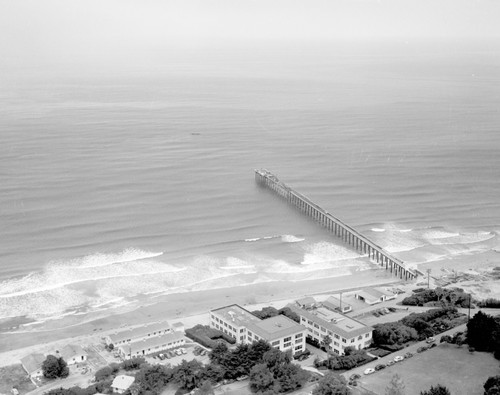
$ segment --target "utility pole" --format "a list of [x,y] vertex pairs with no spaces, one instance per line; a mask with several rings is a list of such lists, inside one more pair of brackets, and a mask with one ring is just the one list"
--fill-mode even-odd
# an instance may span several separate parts
[[427,287],[429,290],[430,284],[430,276],[431,270],[430,268],[428,269],[427,270],[428,285]]
[[342,291],[340,294],[340,312],[342,313],[343,312],[342,307]]
[[471,293],[469,293],[469,299],[468,314],[468,322],[470,321],[471,305]]

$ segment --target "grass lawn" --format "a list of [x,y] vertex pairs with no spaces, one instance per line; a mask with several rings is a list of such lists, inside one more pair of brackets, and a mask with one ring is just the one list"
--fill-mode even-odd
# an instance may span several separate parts
[[378,394],[385,394],[385,390],[393,375],[397,373],[404,381],[407,395],[419,395],[421,390],[428,390],[432,385],[441,384],[449,389],[452,395],[483,395],[484,391],[483,386],[488,377],[500,374],[500,362],[494,359],[493,354],[476,352],[470,353],[466,346],[459,348],[455,345],[441,344],[439,346],[418,354],[412,358],[401,362],[368,376],[363,376],[359,382],[362,386]]
[[35,389],[36,387],[30,380],[21,365],[22,364],[17,364],[0,368],[0,393],[5,394],[11,394],[11,389],[15,388],[21,393],[19,394],[24,394]]

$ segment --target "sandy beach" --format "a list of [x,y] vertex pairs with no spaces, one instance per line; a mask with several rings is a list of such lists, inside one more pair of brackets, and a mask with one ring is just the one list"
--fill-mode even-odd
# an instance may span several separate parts
[[99,342],[106,333],[127,326],[133,326],[155,321],[165,320],[171,323],[181,321],[188,327],[201,323],[208,323],[208,310],[235,303],[252,310],[267,305],[280,306],[306,295],[324,294],[357,289],[368,286],[400,283],[400,280],[384,270],[375,269],[340,277],[297,282],[275,282],[263,283],[246,286],[173,294],[162,297],[156,304],[142,307],[136,310],[123,313],[111,311],[106,318],[93,319],[89,316],[68,316],[59,320],[47,322],[40,325],[20,325],[17,330],[1,333],[0,352],[0,367],[17,363],[21,357],[33,352],[50,352],[69,343],[87,344]]

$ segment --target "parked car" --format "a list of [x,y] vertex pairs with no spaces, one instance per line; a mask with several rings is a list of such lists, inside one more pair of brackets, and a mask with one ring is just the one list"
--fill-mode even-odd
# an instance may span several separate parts
[[413,353],[409,352],[408,351],[405,355],[405,358],[409,358],[413,357]]
[[430,344],[435,342],[435,338],[433,337],[429,337],[428,339],[427,337],[426,343]]
[[387,366],[391,366],[395,364],[396,362],[394,360],[390,360],[389,362],[388,360]]
[[368,368],[364,370],[364,374],[367,375],[371,374],[375,372],[375,369],[371,368]]
[[375,370],[378,371],[383,369],[387,367],[386,366],[385,364],[379,364],[375,366]]
[[362,377],[358,374],[354,374],[350,376],[349,379],[350,381],[354,381],[359,379]]
[[394,357],[394,361],[396,362],[399,362],[404,360],[404,357],[402,356],[398,356]]
[[422,346],[423,347],[419,347],[417,350],[418,354],[419,353],[426,351],[428,348],[428,347]]

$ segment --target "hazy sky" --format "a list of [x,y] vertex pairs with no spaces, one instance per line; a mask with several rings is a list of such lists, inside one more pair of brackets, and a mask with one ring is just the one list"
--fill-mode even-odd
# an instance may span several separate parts
[[128,56],[132,53],[144,53],[174,46],[208,46],[231,42],[286,40],[321,40],[330,39],[343,40],[354,39],[358,40],[379,39],[403,41],[422,38],[448,38],[457,39],[487,37],[500,37],[500,0],[178,0],[0,0],[0,47],[1,59],[11,65],[20,62],[86,60],[109,56]]

